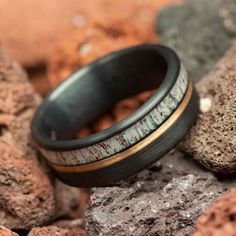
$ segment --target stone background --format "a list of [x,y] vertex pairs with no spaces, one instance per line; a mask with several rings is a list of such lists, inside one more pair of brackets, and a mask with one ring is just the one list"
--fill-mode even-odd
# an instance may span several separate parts
[[[6,0],[0,0],[0,37],[1,41],[0,52],[0,148],[1,152],[0,165],[0,236],[19,235],[25,236],[56,235],[112,235],[178,236],[187,235],[202,236],[235,235],[235,202],[236,114],[236,67],[236,44],[233,44],[236,30],[236,2],[229,0],[187,0],[183,3],[179,0],[121,0],[117,1],[101,0],[84,1],[80,0],[57,1],[53,0],[19,0],[12,3]],[[152,43],[160,42],[175,49],[187,68],[191,77],[195,82],[200,95],[200,114],[197,123],[179,146],[155,165],[109,188],[95,188],[91,190],[91,198],[87,205],[90,190],[72,188],[61,183],[53,177],[36,150],[30,136],[30,121],[36,108],[48,91],[69,75],[74,70],[111,51],[145,42]],[[77,135],[84,136],[106,128],[134,111],[152,95],[150,91],[119,103],[111,113],[106,114],[90,127],[85,128]]]

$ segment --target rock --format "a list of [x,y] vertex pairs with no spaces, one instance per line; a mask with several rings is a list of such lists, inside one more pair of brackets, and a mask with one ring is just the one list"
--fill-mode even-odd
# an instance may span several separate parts
[[48,226],[46,227],[40,227],[42,228],[38,227],[34,228],[29,232],[28,236],[42,236],[40,235],[49,236],[64,236],[65,234],[65,230],[59,228],[54,226]]
[[117,186],[104,188],[96,188],[91,196],[90,202],[86,211],[86,227],[89,235],[111,235],[122,236],[129,235],[134,236],[143,235],[147,236],[160,235],[170,236],[171,235],[179,236],[188,235],[192,232],[196,220],[200,214],[206,210],[214,199],[224,192],[230,187],[236,184],[234,180],[224,180],[220,181],[211,173],[199,166],[189,158],[185,158],[183,154],[176,152],[172,152],[155,165],[124,181],[120,182]]
[[169,46],[176,50],[188,70],[189,70],[191,78],[196,81],[198,80],[209,71],[212,67],[223,55],[226,50],[230,47],[232,40],[236,38],[236,6],[232,0],[216,0],[212,1],[198,0],[199,1],[191,0],[186,0],[184,4],[172,7],[166,8],[160,11],[156,26],[161,43]]
[[0,223],[11,229],[28,229],[33,226],[43,224],[49,221],[52,217],[55,211],[55,206],[54,191],[49,178],[45,172],[41,169],[30,140],[30,121],[33,115],[35,109],[39,102],[39,98],[35,93],[26,76],[19,65],[8,58],[0,48],[0,148],[1,152],[0,165]]
[[0,236],[17,236],[19,235],[15,233],[3,226],[0,226]]
[[24,0],[17,1],[12,7],[7,0],[0,0],[0,14],[2,19],[0,23],[0,30],[2,33],[3,41],[4,45],[12,56],[20,62],[27,66],[33,66],[39,63],[43,63],[46,59],[47,55],[54,44],[63,38],[62,37],[78,27],[73,23],[75,17],[80,14],[81,4],[76,0],[69,0],[66,2],[59,2],[55,0],[48,1]]
[[88,21],[96,22],[103,17],[103,21],[108,22],[114,18],[124,19],[126,24],[131,23],[145,24],[147,26],[144,29],[147,35],[151,31],[153,20],[156,10],[167,3],[179,1],[180,0],[162,0],[142,1],[132,0],[128,1],[124,0],[113,2],[109,0],[94,0],[91,5],[91,1],[77,0],[60,1],[54,0],[47,1],[27,0],[18,0],[13,5],[7,0],[0,0],[0,13],[1,17],[0,28],[1,35],[3,38],[3,42],[9,53],[21,63],[28,67],[41,63],[46,63],[48,55],[55,44],[67,37],[74,31],[87,26]]
[[78,220],[58,222],[54,225],[43,227],[38,227],[34,228],[29,232],[28,236],[60,236],[85,236],[87,235],[81,224],[82,221],[80,219]]
[[47,69],[45,65],[38,65],[38,66],[31,68],[27,68],[27,70],[26,70],[29,77],[29,79],[34,88],[38,94],[39,94],[43,97],[45,97],[51,89],[49,82],[47,78]]
[[138,108],[142,106],[144,102],[150,98],[153,94],[153,91],[149,90],[148,90],[126,99],[124,99],[115,104],[114,107],[94,122],[91,123],[89,129],[87,128],[80,131],[79,132],[79,137],[85,136],[92,133],[97,132],[99,132],[107,128],[120,121],[129,115],[135,112]]
[[68,186],[57,180],[54,186],[56,205],[56,212],[54,216],[56,218],[63,218],[61,217],[68,218],[72,218],[77,217],[78,211],[79,213],[80,202],[80,198],[79,189]]
[[76,218],[78,219],[70,220],[59,220],[55,222],[54,222],[52,226],[55,226],[60,228],[69,229],[76,228],[78,227],[83,228],[83,223],[84,223],[82,218]]
[[147,34],[143,27],[139,25],[128,24],[122,20],[114,20],[106,21],[102,20],[104,21],[92,23],[87,27],[81,29],[70,35],[62,42],[57,46],[50,56],[48,62],[48,78],[53,87],[63,80],[77,68],[79,68],[86,64],[91,62],[96,59],[109,53],[109,52],[124,48],[133,45],[154,40],[155,36],[153,32],[149,34]]
[[79,216],[81,216],[84,220],[84,210],[88,203],[90,199],[90,196],[91,192],[89,188],[81,188],[79,189],[80,195],[80,201]]
[[193,236],[220,236],[224,235],[231,236],[235,236],[236,222],[236,188],[232,188],[229,192],[225,193],[222,197],[219,197],[207,211],[201,216],[199,218],[197,221],[196,228],[193,234]]
[[0,148],[1,152],[0,165],[0,223],[10,228],[19,229],[28,229],[34,226],[42,225],[55,218],[65,216],[70,217],[79,204],[79,195],[77,189],[66,186],[55,181],[50,177],[47,169],[40,165],[37,158],[36,151],[32,145],[30,135],[30,122],[36,107],[39,103],[40,99],[28,81],[26,75],[18,64],[11,60],[0,48]]
[[183,150],[193,156],[193,158],[211,170],[224,173],[230,173],[236,171],[236,92],[236,42],[232,47],[219,62],[212,71],[196,85],[200,95],[201,112],[195,126],[191,130],[185,139],[181,146]]

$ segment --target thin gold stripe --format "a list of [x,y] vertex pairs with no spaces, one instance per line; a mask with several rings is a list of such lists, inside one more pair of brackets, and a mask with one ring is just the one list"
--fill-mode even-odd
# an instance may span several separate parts
[[147,137],[141,141],[130,148],[122,152],[116,154],[112,156],[95,162],[76,166],[64,166],[58,165],[48,162],[49,165],[54,169],[61,172],[75,172],[79,173],[91,171],[105,167],[111,165],[124,159],[136,153],[144,148],[155,140],[163,134],[168,129],[174,124],[184,111],[188,104],[191,98],[193,89],[193,86],[191,81],[189,81],[188,86],[188,88],[186,94],[184,98],[178,107],[168,120],[155,131]]

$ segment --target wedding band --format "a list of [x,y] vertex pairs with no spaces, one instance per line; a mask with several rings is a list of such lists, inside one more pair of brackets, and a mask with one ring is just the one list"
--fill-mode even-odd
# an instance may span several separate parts
[[[186,70],[173,50],[160,45],[139,45],[110,54],[84,67],[73,74],[52,91],[45,99],[37,111],[32,122],[32,135],[44,157],[58,178],[69,185],[86,187],[95,186],[104,186],[112,184],[133,174],[147,167],[157,161],[178,144],[196,120],[198,112],[198,96],[191,82],[188,78]],[[135,112],[109,128],[83,138],[76,139],[75,135],[82,128],[102,115],[106,110],[111,108],[120,100],[150,89],[156,89],[155,93]]]

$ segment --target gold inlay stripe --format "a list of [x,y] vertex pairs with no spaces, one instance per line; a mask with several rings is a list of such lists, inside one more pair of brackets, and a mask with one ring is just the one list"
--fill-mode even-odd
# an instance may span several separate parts
[[116,154],[110,157],[94,162],[86,164],[84,164],[76,166],[66,166],[58,165],[48,162],[49,166],[55,170],[57,171],[64,172],[80,173],[85,172],[91,171],[102,168],[106,167],[122,160],[136,153],[146,147],[163,134],[175,123],[182,114],[190,101],[192,95],[193,87],[192,83],[193,82],[189,81],[187,91],[183,99],[180,104],[174,112],[157,130],[152,133],[147,137],[128,149],[122,152]]

